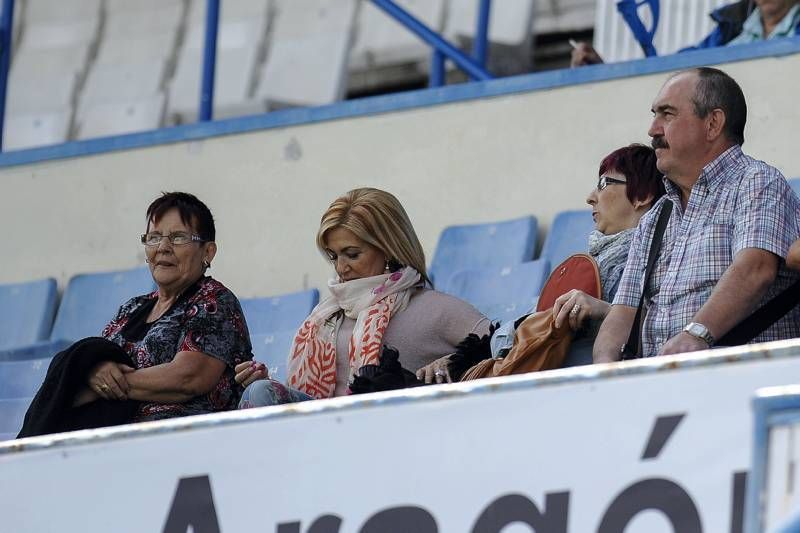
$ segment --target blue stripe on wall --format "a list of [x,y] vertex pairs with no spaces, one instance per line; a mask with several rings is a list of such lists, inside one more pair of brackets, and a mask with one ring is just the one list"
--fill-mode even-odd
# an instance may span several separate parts
[[696,51],[660,57],[610,64],[589,66],[576,69],[565,69],[479,82],[458,84],[441,88],[419,90],[347,101],[321,107],[288,109],[264,114],[165,128],[146,132],[78,141],[44,147],[0,153],[0,168],[53,160],[195,140],[212,138],[217,136],[241,133],[398,111],[483,98],[550,89],[559,87],[668,72],[704,65],[716,65],[768,57],[777,57],[800,53],[800,36],[745,45]]

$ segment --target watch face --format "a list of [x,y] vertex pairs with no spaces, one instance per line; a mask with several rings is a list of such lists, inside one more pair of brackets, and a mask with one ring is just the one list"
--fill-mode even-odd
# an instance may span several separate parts
[[699,337],[704,335],[704,328],[698,324],[694,323],[689,328],[689,332],[694,335]]

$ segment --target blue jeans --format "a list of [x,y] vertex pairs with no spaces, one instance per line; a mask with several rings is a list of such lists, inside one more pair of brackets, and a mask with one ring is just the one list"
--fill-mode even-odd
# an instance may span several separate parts
[[314,398],[298,390],[288,387],[277,381],[267,379],[253,382],[244,391],[238,406],[239,409],[278,405],[313,400]]

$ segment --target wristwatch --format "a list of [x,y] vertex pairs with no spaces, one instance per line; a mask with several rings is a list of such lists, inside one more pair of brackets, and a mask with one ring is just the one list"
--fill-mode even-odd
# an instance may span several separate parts
[[705,342],[709,347],[713,346],[715,340],[709,331],[707,327],[699,323],[691,322],[684,327],[683,331]]

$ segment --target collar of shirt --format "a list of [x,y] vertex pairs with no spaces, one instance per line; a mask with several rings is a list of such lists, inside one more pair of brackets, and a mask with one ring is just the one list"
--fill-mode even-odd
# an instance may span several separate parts
[[[734,145],[728,149],[704,167],[698,179],[692,188],[693,189],[699,185],[706,188],[707,190],[712,191],[722,182],[729,171],[740,160],[743,155],[742,148],[738,145]],[[677,206],[681,206],[681,198],[680,189],[672,182],[664,176],[663,180],[668,198],[670,198],[675,202]]]
[[794,28],[800,20],[800,5],[795,5],[781,20],[778,24],[768,36],[764,37],[763,25],[761,19],[760,9],[756,8],[744,22],[742,32],[737,40],[740,41],[751,42],[765,39],[770,39],[790,36],[794,34]]

